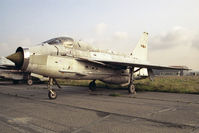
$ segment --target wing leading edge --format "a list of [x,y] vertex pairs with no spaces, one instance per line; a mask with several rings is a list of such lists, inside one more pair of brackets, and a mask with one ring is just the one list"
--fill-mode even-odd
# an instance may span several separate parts
[[117,69],[121,68],[136,67],[143,68],[154,69],[161,70],[165,69],[178,70],[190,70],[190,69],[183,67],[173,67],[158,65],[149,63],[145,62],[147,63],[142,63],[130,61],[122,61],[108,60],[92,59],[83,58],[79,58],[76,60],[87,62],[93,63],[105,66],[115,68],[119,68]]

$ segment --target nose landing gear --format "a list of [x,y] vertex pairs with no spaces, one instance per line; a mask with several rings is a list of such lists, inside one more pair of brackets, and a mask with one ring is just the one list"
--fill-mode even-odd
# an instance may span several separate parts
[[48,95],[49,99],[56,99],[57,97],[56,91],[52,89],[53,90],[49,90]]
[[49,78],[48,87],[48,91],[49,89],[48,95],[49,99],[56,99],[57,98],[57,94],[55,90],[53,88],[52,90],[53,82],[54,81],[56,85],[60,88],[62,88],[60,86],[55,79],[51,78]]

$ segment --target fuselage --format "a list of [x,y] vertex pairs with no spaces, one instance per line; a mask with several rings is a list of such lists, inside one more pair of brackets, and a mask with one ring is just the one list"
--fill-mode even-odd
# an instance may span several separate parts
[[[19,47],[16,52],[23,56],[23,61],[19,61],[17,64],[20,69],[30,72],[42,75],[49,77],[57,78],[72,79],[77,79],[92,80],[96,79],[100,80],[104,82],[116,84],[124,84],[129,82],[129,69],[124,67],[112,67],[106,66],[102,64],[98,64],[81,60],[81,58],[92,59],[99,59],[114,60],[123,61],[134,60],[134,62],[143,62],[140,60],[132,57],[131,55],[119,54],[112,51],[102,50],[97,49],[92,47],[81,41],[74,41],[72,38],[63,37],[57,38],[52,39],[34,47],[28,48],[23,48]],[[143,68],[133,74],[136,79],[146,78],[148,75],[147,69]],[[133,68],[136,70],[137,68]]]

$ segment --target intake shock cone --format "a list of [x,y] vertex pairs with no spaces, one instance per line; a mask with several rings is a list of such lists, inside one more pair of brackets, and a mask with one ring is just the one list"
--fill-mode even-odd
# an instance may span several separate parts
[[16,67],[20,68],[23,64],[23,53],[20,51],[17,52],[6,57],[8,59],[15,63]]

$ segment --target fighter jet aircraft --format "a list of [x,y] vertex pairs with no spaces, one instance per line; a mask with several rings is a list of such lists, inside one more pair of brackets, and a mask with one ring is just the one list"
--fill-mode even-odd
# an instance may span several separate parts
[[53,82],[58,85],[55,79],[59,78],[64,79],[93,80],[89,85],[90,90],[94,91],[96,89],[96,85],[95,81],[98,80],[108,83],[126,85],[128,85],[128,93],[135,93],[135,88],[133,82],[135,79],[139,79],[153,76],[153,72],[152,69],[165,69],[184,70],[184,68],[180,68],[164,66],[157,65],[149,63],[147,58],[148,52],[148,33],[144,32],[135,49],[131,53],[127,54],[119,54],[112,51],[100,50],[92,47],[86,43],[82,41],[77,41],[71,38],[67,37],[60,37],[48,40],[34,47],[26,48],[18,47],[15,53],[7,57],[9,59],[14,62],[17,68],[21,70],[38,74],[49,77],[48,86],[49,94],[48,92],[49,99],[55,99],[57,96],[56,91],[52,88]]
[[21,70],[16,68],[14,63],[8,59],[4,57],[0,57],[0,78],[4,79],[5,80],[12,80],[14,84],[18,84],[19,82],[24,81],[22,82],[26,81],[28,85],[32,85],[34,81],[35,82],[39,82],[38,81],[40,82],[47,81],[48,78],[46,78],[41,75],[36,74],[28,72],[21,71]]

